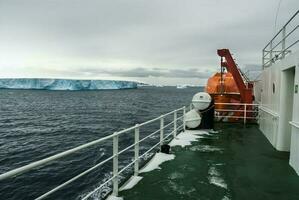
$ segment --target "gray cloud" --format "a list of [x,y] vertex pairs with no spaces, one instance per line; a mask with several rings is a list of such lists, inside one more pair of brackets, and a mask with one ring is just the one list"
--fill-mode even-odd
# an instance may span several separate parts
[[[71,1],[51,0],[0,0],[0,64],[1,76],[11,76],[16,74],[20,76],[42,76],[53,73],[53,76],[73,76],[87,78],[91,75],[102,74],[124,77],[178,77],[187,78],[194,77],[205,78],[207,74],[218,69],[219,59],[215,51],[219,48],[230,48],[241,67],[250,64],[260,65],[261,61],[261,50],[274,34],[274,21],[279,0],[253,0],[249,1],[231,0],[224,1],[214,0],[205,1],[193,0],[184,1],[164,0],[116,0],[112,1],[92,0],[75,0]],[[276,30],[299,8],[299,0],[283,0],[279,10]]]
[[79,73],[87,73],[91,75],[100,74],[104,74],[112,76],[127,77],[158,77],[179,78],[208,78],[214,72],[210,70],[203,71],[199,71],[201,70],[195,68],[179,69],[173,69],[153,68],[154,69],[149,68],[145,68],[139,67],[140,68],[136,68],[127,70],[120,69],[114,70],[92,69],[85,69],[81,71],[81,70],[76,72]]

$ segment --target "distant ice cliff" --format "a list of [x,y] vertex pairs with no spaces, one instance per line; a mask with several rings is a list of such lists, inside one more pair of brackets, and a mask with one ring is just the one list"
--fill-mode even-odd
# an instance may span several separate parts
[[0,89],[28,89],[51,90],[94,90],[117,89],[133,89],[138,87],[136,82],[129,81],[107,80],[81,80],[59,79],[26,79],[20,78],[22,79],[16,78],[18,79],[0,79]]

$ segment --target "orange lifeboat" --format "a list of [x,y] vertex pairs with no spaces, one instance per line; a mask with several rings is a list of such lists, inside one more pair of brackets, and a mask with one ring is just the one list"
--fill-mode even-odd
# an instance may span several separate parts
[[[241,98],[240,97],[240,93],[236,83],[235,82],[232,74],[228,72],[224,73],[222,73],[222,79],[221,77],[221,73],[217,72],[213,76],[209,78],[207,84],[205,88],[205,92],[209,93],[213,98],[215,102],[216,103],[240,103]],[[216,104],[215,108],[218,109],[223,109],[227,106],[223,105]]]

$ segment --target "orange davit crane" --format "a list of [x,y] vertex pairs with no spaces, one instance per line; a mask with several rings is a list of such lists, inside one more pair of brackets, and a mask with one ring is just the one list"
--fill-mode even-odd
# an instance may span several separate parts
[[[218,110],[220,116],[231,115],[235,116],[235,118],[231,118],[230,121],[237,121],[240,116],[244,115],[243,111],[244,107],[241,103],[252,104],[254,99],[253,92],[253,84],[242,72],[238,67],[228,49],[218,49],[217,53],[221,58],[221,73],[218,72],[208,79],[208,81],[205,90],[208,93],[212,96],[215,102],[215,109]],[[246,107],[248,111],[246,118],[250,118],[252,113],[250,110],[252,110],[252,106],[248,105]],[[232,109],[236,111],[232,113],[227,112],[228,109]],[[226,73],[224,69],[226,69]]]
[[[221,67],[225,67],[227,70],[227,71],[231,73],[237,86],[240,93],[240,98],[241,103],[247,103],[252,104],[253,100],[253,84],[249,82],[245,83],[244,80],[246,80],[242,75],[230,53],[229,49],[219,49],[218,48],[217,53],[221,58]],[[225,59],[225,60],[223,59],[224,57]]]

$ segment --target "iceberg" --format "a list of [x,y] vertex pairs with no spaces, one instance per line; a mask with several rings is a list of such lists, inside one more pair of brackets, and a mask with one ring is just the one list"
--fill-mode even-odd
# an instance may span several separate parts
[[137,83],[132,81],[107,80],[82,80],[60,79],[43,79],[33,78],[35,79],[27,78],[15,78],[11,79],[0,79],[0,89],[26,89],[49,90],[101,90],[124,89],[133,89],[137,88]]

